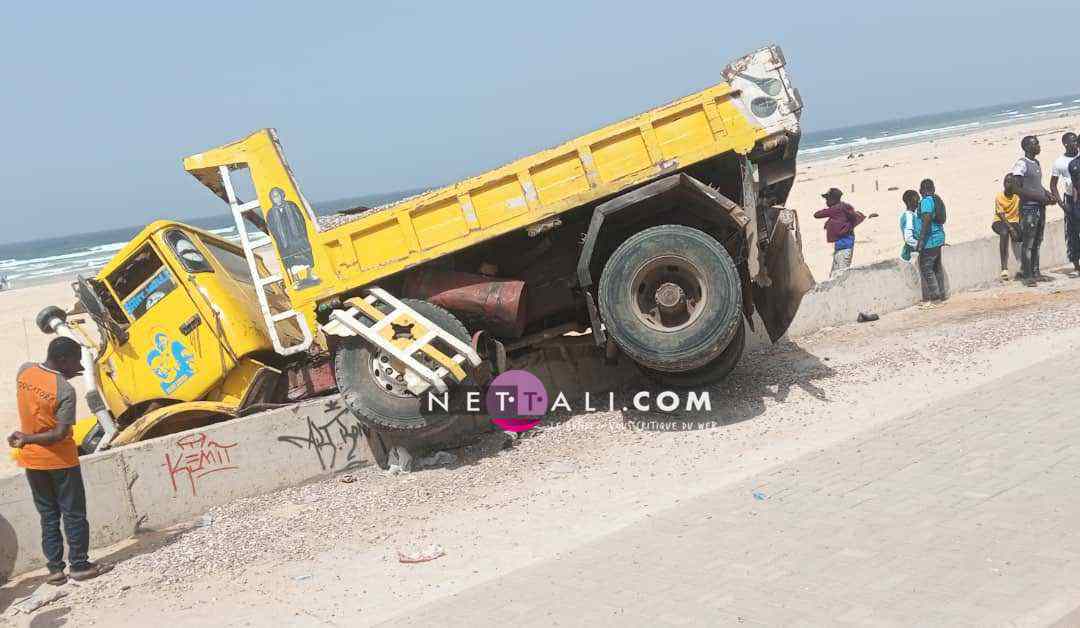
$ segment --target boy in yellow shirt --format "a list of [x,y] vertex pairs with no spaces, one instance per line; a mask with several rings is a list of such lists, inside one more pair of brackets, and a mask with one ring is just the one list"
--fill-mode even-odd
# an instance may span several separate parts
[[1001,267],[1001,278],[1004,282],[1009,280],[1008,263],[1009,245],[1011,239],[1014,249],[1020,240],[1020,199],[1018,182],[1013,174],[1007,174],[1004,179],[1004,191],[998,194],[995,200],[995,219],[992,225],[993,231],[999,235],[999,251]]

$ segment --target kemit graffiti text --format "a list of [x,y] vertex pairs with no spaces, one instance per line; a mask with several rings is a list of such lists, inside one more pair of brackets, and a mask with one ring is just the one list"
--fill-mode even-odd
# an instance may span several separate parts
[[177,475],[186,474],[193,495],[197,495],[197,480],[210,474],[239,468],[231,459],[230,449],[236,447],[238,443],[224,444],[216,442],[202,432],[181,437],[176,443],[179,449],[175,456],[166,452],[164,465],[168,471],[174,493],[178,492]]

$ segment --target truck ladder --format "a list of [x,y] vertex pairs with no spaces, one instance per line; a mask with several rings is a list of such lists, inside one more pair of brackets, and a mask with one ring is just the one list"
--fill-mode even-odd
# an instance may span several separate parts
[[[292,309],[277,313],[272,312],[267,294],[268,289],[275,284],[285,285],[282,274],[261,275],[256,258],[256,250],[266,244],[253,245],[248,235],[244,220],[244,213],[248,211],[262,211],[257,199],[242,203],[237,197],[232,184],[228,166],[219,166],[220,174],[248,266],[250,274],[256,288],[257,299],[270,337],[276,352],[282,356],[286,356],[306,351],[313,342],[313,333],[302,313]],[[295,320],[303,336],[298,344],[284,345],[278,331],[277,323],[290,319]]]
[[[337,309],[331,313],[330,321],[321,328],[325,333],[340,336],[360,336],[403,364],[407,370],[405,375],[409,391],[419,395],[430,384],[441,394],[449,390],[445,378],[449,375],[460,383],[468,376],[461,365],[466,361],[473,367],[480,366],[481,358],[470,345],[436,325],[413,309],[381,288],[369,287],[364,297],[351,299],[345,303],[349,309]],[[394,343],[387,333],[396,324],[415,322],[426,331],[410,339],[408,344]],[[431,345],[434,340],[440,340],[455,353],[449,355]],[[417,358],[421,352],[438,366],[431,368]],[[417,376],[424,382],[410,382],[410,374]],[[379,302],[389,307],[389,313],[378,308]],[[369,325],[365,319],[374,321]]]

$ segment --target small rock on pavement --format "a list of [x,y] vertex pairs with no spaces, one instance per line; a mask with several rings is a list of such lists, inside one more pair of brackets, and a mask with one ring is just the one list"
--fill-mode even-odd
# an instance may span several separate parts
[[405,550],[400,550],[397,552],[399,563],[412,564],[428,562],[440,558],[446,554],[445,549],[439,545],[435,544],[421,550],[417,550],[413,548],[409,548]]

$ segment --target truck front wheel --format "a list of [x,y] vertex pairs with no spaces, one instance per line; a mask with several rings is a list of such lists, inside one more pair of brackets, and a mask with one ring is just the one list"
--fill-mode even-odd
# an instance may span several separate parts
[[695,228],[679,225],[662,225],[638,232],[617,248],[605,265],[599,284],[598,297],[600,312],[608,333],[624,353],[648,371],[674,374],[695,372],[718,359],[734,338],[742,320],[742,294],[740,277],[733,261],[722,245],[709,235]]
[[[358,337],[344,339],[337,347],[334,356],[335,378],[340,392],[347,406],[365,426],[377,430],[416,431],[431,427],[432,419],[422,413],[422,397],[412,394],[405,386],[404,369],[394,360]],[[461,322],[449,312],[426,301],[403,299],[404,303],[441,328],[468,343],[470,338],[467,330]],[[450,416],[441,419],[450,422]]]

